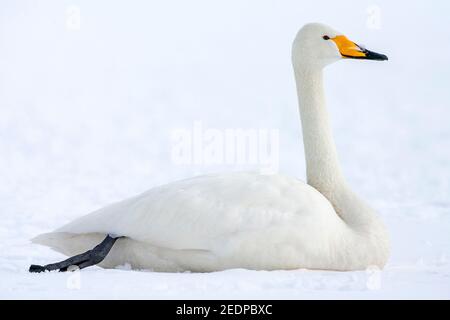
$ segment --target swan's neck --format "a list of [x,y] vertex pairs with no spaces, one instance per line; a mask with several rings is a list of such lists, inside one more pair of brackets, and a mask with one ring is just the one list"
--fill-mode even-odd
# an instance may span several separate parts
[[353,226],[358,225],[367,225],[368,221],[372,220],[373,215],[371,209],[348,188],[342,173],[339,163],[328,114],[326,107],[323,83],[323,74],[322,69],[314,69],[298,67],[295,70],[300,112],[302,123],[303,137],[307,170],[307,182],[325,196],[330,202],[339,216],[348,224]]
[[310,69],[298,67],[295,71],[299,101],[299,105],[303,132],[303,139],[305,151],[307,170],[307,179],[308,183],[317,189],[329,199],[333,193],[344,186],[344,179],[340,167],[326,107],[323,84],[323,74],[321,69]]
[[307,170],[307,182],[328,199],[337,214],[351,230],[356,231],[356,237],[349,237],[347,241],[355,241],[352,245],[353,250],[351,255],[358,256],[359,249],[362,257],[368,252],[377,259],[379,265],[384,265],[389,253],[389,243],[386,229],[375,213],[367,204],[348,188],[341,171],[332,134],[325,102],[322,70],[315,70],[299,67],[294,63],[303,133]]

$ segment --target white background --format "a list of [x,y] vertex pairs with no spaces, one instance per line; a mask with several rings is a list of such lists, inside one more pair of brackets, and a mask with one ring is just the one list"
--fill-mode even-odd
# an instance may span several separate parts
[[[450,62],[449,1],[198,1],[93,1],[71,0],[22,1],[2,0],[0,4],[0,298],[433,298],[450,298]],[[375,207],[388,225],[392,239],[392,256],[384,272],[315,272],[305,270],[265,272],[236,270],[207,274],[172,274],[91,268],[77,274],[27,274],[29,263],[49,263],[64,257],[45,248],[30,244],[29,239],[109,203],[134,195],[154,186],[198,174],[249,169],[245,166],[181,166],[173,163],[171,133],[178,128],[191,129],[195,120],[209,128],[278,129],[280,133],[280,171],[304,179],[305,166],[295,88],[290,58],[290,46],[297,31],[303,24],[315,21],[324,22],[341,31],[354,41],[389,56],[389,62],[342,61],[326,69],[327,98],[340,159],[349,184]],[[72,23],[73,6],[80,14],[80,25]],[[374,17],[373,5],[381,14]]]

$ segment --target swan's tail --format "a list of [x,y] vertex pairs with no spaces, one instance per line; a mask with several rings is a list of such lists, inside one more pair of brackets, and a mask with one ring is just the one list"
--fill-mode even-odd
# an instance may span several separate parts
[[106,234],[98,233],[77,234],[65,232],[52,232],[50,233],[46,233],[39,235],[35,238],[31,239],[32,243],[43,245],[49,247],[54,250],[68,256],[72,256],[88,250],[90,249],[99,243],[105,238]]

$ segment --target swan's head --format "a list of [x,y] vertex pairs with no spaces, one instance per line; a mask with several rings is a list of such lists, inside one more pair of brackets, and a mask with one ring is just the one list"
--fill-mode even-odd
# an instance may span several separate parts
[[318,23],[309,23],[300,29],[293,43],[292,58],[295,65],[299,65],[317,67],[322,67],[342,59],[359,59],[376,60],[380,61],[389,59],[385,55],[370,51],[349,40],[346,36],[326,25]]

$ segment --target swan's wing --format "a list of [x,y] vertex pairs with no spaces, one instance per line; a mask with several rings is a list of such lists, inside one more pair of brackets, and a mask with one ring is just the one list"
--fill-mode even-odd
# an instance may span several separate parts
[[79,234],[92,233],[109,233],[125,236],[157,246],[172,249],[191,249],[210,250],[213,245],[232,239],[234,235],[258,234],[258,232],[276,228],[287,231],[302,225],[313,232],[316,225],[324,226],[337,217],[328,200],[312,187],[298,180],[280,175],[262,175],[250,173],[235,173],[231,174],[202,176],[177,182],[154,188],[140,195],[106,207],[78,219],[55,231]]

